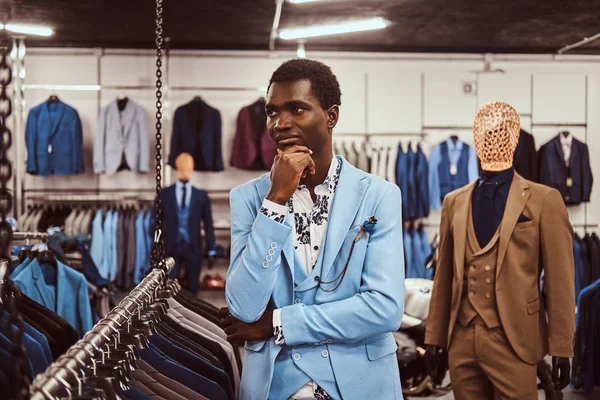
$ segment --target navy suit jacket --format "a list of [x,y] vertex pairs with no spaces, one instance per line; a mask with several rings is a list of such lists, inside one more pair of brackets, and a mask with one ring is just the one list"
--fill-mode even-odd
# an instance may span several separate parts
[[[593,181],[593,177],[590,165],[588,146],[573,137],[572,142],[570,160],[570,165],[568,168],[564,161],[564,157],[560,139],[558,135],[540,148],[540,182],[545,185],[558,189],[567,204],[578,204],[582,202],[589,202]],[[567,188],[567,178],[570,176],[572,180],[572,186]]]
[[175,169],[175,161],[178,155],[182,153],[188,153],[192,155],[194,159],[196,171],[220,171],[224,169],[222,154],[221,131],[221,117],[220,112],[202,101],[194,100],[182,106],[175,111],[171,141],[171,147],[168,162]]
[[60,101],[54,102],[45,102],[31,109],[27,120],[25,136],[27,151],[27,173],[40,176],[59,175],[71,175],[84,173],[82,126],[78,113],[75,109]]
[[[209,250],[214,249],[215,243],[215,239],[212,218],[212,212],[210,199],[206,191],[192,187],[192,192],[189,206],[190,210],[188,230],[190,238],[190,243],[193,250],[199,261],[201,260],[203,246],[201,234],[201,225],[204,224],[206,243]],[[163,189],[162,195],[163,209],[163,232],[165,243],[165,249],[168,254],[176,251],[178,240],[178,208],[175,189],[175,184]]]

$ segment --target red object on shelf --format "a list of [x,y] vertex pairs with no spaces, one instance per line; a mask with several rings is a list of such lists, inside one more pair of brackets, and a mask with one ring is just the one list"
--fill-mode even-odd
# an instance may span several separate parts
[[209,274],[205,275],[202,281],[203,285],[204,288],[209,289],[224,289],[225,287],[225,282],[223,278],[218,273],[213,275]]

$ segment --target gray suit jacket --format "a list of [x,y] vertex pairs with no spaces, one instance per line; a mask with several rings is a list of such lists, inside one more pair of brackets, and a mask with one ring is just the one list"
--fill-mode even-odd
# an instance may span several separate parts
[[123,152],[128,165],[133,172],[144,173],[149,172],[150,147],[149,140],[148,116],[144,109],[129,99],[123,111],[119,112],[116,100],[102,108],[98,124],[98,131],[95,139],[94,152],[94,173],[114,174],[118,169],[121,163]]
[[158,382],[172,391],[182,396],[188,400],[207,400],[204,396],[190,389],[184,385],[161,374],[143,360],[140,359],[135,361],[136,366]]

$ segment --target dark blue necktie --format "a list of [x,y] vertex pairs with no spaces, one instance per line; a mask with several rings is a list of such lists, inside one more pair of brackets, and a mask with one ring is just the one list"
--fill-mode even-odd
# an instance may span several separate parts
[[497,185],[491,182],[484,182],[480,188],[481,192],[481,202],[477,226],[476,227],[476,235],[479,243],[482,248],[486,246],[492,238],[497,228],[495,221],[494,196]]
[[185,183],[182,187],[182,191],[181,208],[183,210],[185,210],[186,206],[186,187]]

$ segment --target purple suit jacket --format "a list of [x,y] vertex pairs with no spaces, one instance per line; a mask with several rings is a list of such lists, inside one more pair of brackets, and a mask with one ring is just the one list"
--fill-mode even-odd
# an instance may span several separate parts
[[236,132],[234,140],[231,161],[231,165],[238,168],[250,170],[270,170],[276,154],[276,146],[268,133],[266,126],[266,116],[264,110],[264,101],[258,101],[250,105],[241,109],[238,115]]

